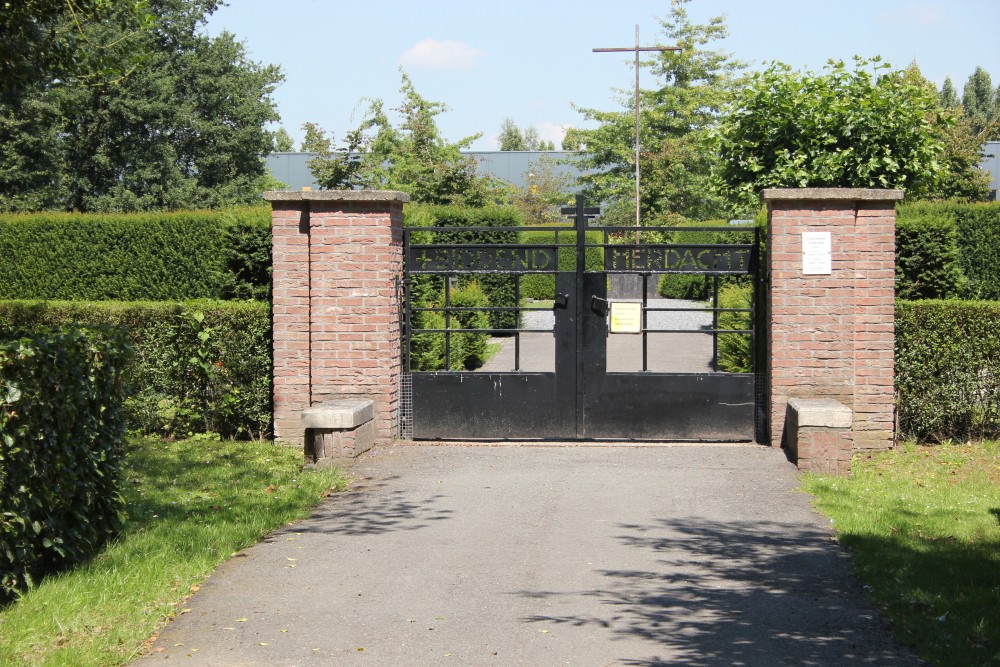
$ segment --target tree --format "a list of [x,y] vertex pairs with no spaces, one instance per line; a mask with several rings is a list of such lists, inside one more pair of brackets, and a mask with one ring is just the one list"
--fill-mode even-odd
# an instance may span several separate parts
[[561,222],[565,219],[560,212],[560,207],[571,203],[572,197],[570,190],[573,184],[572,178],[558,168],[559,164],[554,158],[542,156],[537,160],[530,162],[528,170],[524,173],[525,187],[521,189],[513,189],[510,203],[521,211],[527,224],[532,225],[549,224]]
[[964,86],[962,99],[965,115],[969,120],[973,132],[978,135],[983,134],[983,141],[1000,138],[1000,88],[993,90],[990,74],[981,67],[977,67]]
[[[672,0],[670,13],[660,21],[663,34],[669,42],[683,48],[681,52],[664,52],[642,64],[659,80],[659,87],[640,91],[641,156],[640,161],[642,184],[640,207],[644,219],[663,217],[675,212],[696,220],[717,217],[723,213],[723,199],[711,188],[711,171],[716,157],[703,147],[706,134],[717,122],[722,108],[731,96],[736,73],[745,66],[726,53],[702,47],[728,35],[723,16],[714,17],[706,24],[692,24],[684,7],[688,0]],[[594,130],[573,129],[567,135],[566,145],[584,147],[585,154],[581,167],[597,172],[583,177],[586,197],[591,201],[617,203],[614,209],[622,211],[635,210],[635,145],[634,96],[621,91],[622,111],[578,110],[588,119],[601,124]]]
[[[0,209],[145,210],[218,206],[255,201],[267,176],[261,157],[272,150],[272,136],[264,127],[278,118],[270,94],[282,77],[277,67],[259,65],[248,60],[243,46],[228,32],[212,38],[199,33],[207,17],[219,4],[214,0],[159,0],[150,7],[155,16],[154,29],[133,36],[131,4],[115,4],[102,22],[73,24],[83,31],[77,61],[88,74],[87,80],[38,80],[15,102],[0,106],[0,195]],[[103,69],[101,65],[108,57],[107,44],[120,44],[126,36],[135,66],[123,76],[119,68]],[[45,164],[43,169],[28,178],[17,173],[19,163]],[[28,131],[38,134],[38,140],[25,136]]]
[[946,109],[951,109],[961,105],[958,95],[950,77],[946,77],[939,94],[941,106]]
[[793,72],[789,66],[779,63],[751,76],[737,95],[715,136],[721,158],[717,175],[730,193],[734,204],[750,209],[757,207],[761,190],[773,187],[837,187],[902,188],[911,196],[922,196],[936,185],[942,173],[943,127],[948,121],[939,113],[936,93],[874,57],[871,61],[856,57],[853,71],[840,62],[829,62],[823,74]]
[[279,129],[273,134],[274,152],[292,152],[294,149],[294,142],[292,138],[284,127],[279,127]]
[[502,124],[498,140],[500,151],[539,151],[554,150],[554,143],[540,139],[538,131],[534,126],[529,126],[522,131],[511,118],[506,118]]
[[305,122],[301,128],[304,132],[304,136],[299,149],[302,152],[309,152],[323,154],[331,151],[332,139],[327,138],[323,129],[316,124],[309,122]]
[[[319,156],[310,162],[310,169],[322,188],[355,188],[399,190],[409,193],[413,201],[438,204],[455,203],[480,206],[495,198],[496,194],[490,180],[477,175],[475,161],[460,152],[481,135],[470,136],[453,143],[442,137],[434,119],[448,109],[444,103],[425,100],[415,89],[409,77],[402,71],[402,105],[395,109],[400,119],[398,126],[394,126],[379,99],[372,100],[366,115],[359,127],[347,134],[343,145],[334,150],[332,139],[327,139],[321,128],[310,124],[315,138],[311,142]],[[307,138],[311,127],[306,127]]]
[[[37,82],[104,74],[114,71],[120,73],[131,63],[126,55],[130,39],[151,27],[153,18],[146,8],[146,2],[139,0],[22,0],[18,2],[5,2],[0,17],[0,101],[10,104],[26,89]],[[88,24],[96,24],[113,16],[127,29],[117,39],[104,42],[94,41],[83,27]],[[103,56],[96,62],[93,56],[95,51]],[[91,52],[88,58],[81,55],[86,51]]]

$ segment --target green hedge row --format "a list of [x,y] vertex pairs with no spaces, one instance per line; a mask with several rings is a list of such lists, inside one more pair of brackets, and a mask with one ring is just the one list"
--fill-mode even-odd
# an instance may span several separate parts
[[[520,297],[544,300],[553,300],[555,295],[555,274],[525,274],[520,278]],[[576,233],[572,228],[572,224],[566,223],[567,231],[558,233],[558,241],[561,246],[558,250],[558,267],[560,271],[576,271]],[[521,233],[520,243],[536,245],[556,245],[556,232],[527,230]],[[592,271],[602,271],[604,267],[604,256],[600,247],[591,247],[586,249],[585,260],[586,269]],[[596,245],[603,243],[603,236],[601,232],[586,232],[586,243]]]
[[939,301],[900,301],[896,305],[895,389],[900,436],[929,441],[979,439],[1000,437],[1000,302]]
[[271,434],[271,322],[269,304],[260,302],[140,302],[136,303],[8,301],[0,303],[0,331],[58,326],[73,323],[116,326],[124,330],[134,353],[125,371],[127,394],[125,404],[128,427],[135,431],[160,434],[169,437],[212,431],[227,437],[264,438]]
[[67,327],[60,330],[38,330],[32,333],[0,331],[0,533],[0,603],[30,588],[41,576],[86,559],[121,529],[122,499],[119,492],[121,462],[124,454],[125,423],[122,407],[122,378],[129,350],[120,331],[109,328],[91,330]]
[[898,295],[905,298],[946,298],[955,295],[970,299],[1000,300],[1000,203],[965,204],[948,202],[903,204],[897,208],[897,257]]
[[262,208],[143,214],[71,214],[49,213],[0,215],[0,299],[171,301],[204,298],[270,299],[270,210]]

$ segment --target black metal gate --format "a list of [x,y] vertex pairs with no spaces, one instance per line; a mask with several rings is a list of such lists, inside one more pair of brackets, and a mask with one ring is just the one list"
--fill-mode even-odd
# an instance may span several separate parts
[[[758,240],[754,227],[608,227],[589,224],[598,211],[586,208],[578,197],[576,207],[562,210],[573,217],[573,227],[425,227],[404,229],[406,252],[403,355],[405,367],[401,412],[401,434],[416,439],[594,439],[730,441],[761,440],[766,425],[756,364],[762,341],[755,334],[760,308],[757,280]],[[693,298],[665,300],[656,293],[659,280],[674,281],[673,292],[688,290]]]

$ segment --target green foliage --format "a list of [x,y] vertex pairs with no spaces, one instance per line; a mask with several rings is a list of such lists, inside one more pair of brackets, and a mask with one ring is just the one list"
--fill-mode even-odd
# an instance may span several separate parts
[[36,585],[40,577],[86,559],[120,530],[122,503],[119,486],[125,432],[122,405],[122,381],[128,350],[121,332],[108,328],[89,330],[73,328],[19,332],[0,325],[0,537],[0,602]]
[[21,329],[77,323],[92,325],[109,324],[124,330],[134,353],[125,371],[128,392],[125,404],[128,425],[131,430],[175,437],[212,430],[228,437],[266,438],[271,429],[271,320],[268,304],[258,302],[120,303],[0,301],[0,329]]
[[127,300],[179,300],[195,298],[268,298],[270,286],[270,224],[267,208],[225,210],[221,212],[189,212],[146,214],[64,214],[0,215],[0,255],[6,259],[0,265],[0,299]]
[[486,311],[478,310],[488,306],[489,301],[477,282],[469,282],[465,286],[450,290],[448,297],[450,307],[445,307],[443,290],[437,300],[422,302],[420,307],[441,309],[419,311],[414,313],[410,352],[411,356],[411,371],[430,371],[445,370],[448,358],[447,370],[472,370],[481,366],[486,356],[489,334],[481,332],[437,332],[421,333],[426,330],[489,329],[489,319]]
[[853,71],[840,62],[829,62],[823,74],[793,72],[789,66],[776,63],[763,72],[752,74],[738,93],[715,135],[721,157],[718,175],[735,204],[756,208],[761,190],[774,187],[837,187],[902,188],[911,196],[918,196],[932,188],[941,175],[942,127],[948,120],[937,113],[938,96],[903,71],[893,71],[879,60],[856,58]]
[[[66,12],[51,27],[59,35],[74,35],[81,66],[91,77],[56,79],[56,75],[40,76],[0,106],[0,210],[148,211],[187,208],[211,208],[256,201],[267,178],[261,156],[272,151],[273,139],[265,124],[278,119],[271,93],[283,77],[277,67],[260,65],[249,60],[243,45],[227,32],[209,38],[201,29],[218,1],[159,0],[147,6],[156,29],[135,30],[135,2],[100,2],[106,7],[100,20],[78,22]],[[26,175],[19,171],[24,165],[32,165]]]
[[498,142],[500,151],[554,151],[554,143],[545,141],[539,138],[536,127],[530,126],[522,130],[517,126],[511,118],[505,118],[501,126]]
[[[657,243],[701,245],[736,243],[752,243],[753,235],[747,228],[730,227],[732,228],[707,231],[689,231],[681,229],[670,232],[662,232],[655,238],[643,239]],[[657,291],[663,298],[686,299],[704,301],[711,297],[713,278],[709,275],[686,273],[660,274]],[[678,227],[693,226],[727,226],[724,221],[718,220],[699,223],[673,219],[667,219],[662,221],[668,226]],[[744,280],[735,276],[724,276],[719,278],[723,285]]]
[[[718,335],[718,350],[717,369],[722,372],[741,373],[750,373],[753,369],[753,351],[751,334],[730,333]],[[720,287],[717,307],[725,309],[752,309],[753,286],[744,284],[731,284]],[[718,316],[718,328],[724,330],[752,330],[752,312],[720,312]]]
[[[430,205],[415,206],[407,206],[404,216],[404,225],[411,227],[522,227],[523,219],[516,209],[509,207],[472,208],[460,206]],[[519,233],[515,230],[499,230],[493,231],[468,231],[430,232],[418,236],[412,240],[418,243],[460,244],[471,243],[516,243]],[[463,285],[473,280],[478,282],[492,307],[516,308],[514,280],[512,276],[495,274],[491,275],[459,276],[459,283]],[[513,311],[490,311],[490,329],[516,329],[516,316]]]
[[966,280],[963,297],[973,299],[1000,300],[1000,203],[983,203],[969,204],[950,202],[902,204],[897,209],[898,224],[905,225],[908,219],[931,217],[938,218],[945,217],[954,219],[958,236],[957,241],[960,254],[961,268]]
[[148,641],[160,631],[165,621],[181,612],[188,597],[224,561],[290,522],[305,518],[324,497],[346,486],[347,479],[336,469],[302,470],[302,451],[268,442],[233,442],[203,435],[186,440],[169,442],[153,438],[133,439],[126,448],[124,493],[127,515],[123,532],[92,559],[57,577],[50,577],[14,604],[0,609],[0,664],[7,666],[49,665],[119,667],[133,662],[136,656],[150,648]]
[[[723,16],[714,17],[706,24],[692,23],[684,6],[688,0],[672,0],[669,15],[660,20],[666,42],[684,50],[659,53],[644,64],[658,79],[658,88],[640,91],[641,177],[641,210],[643,219],[672,212],[699,220],[717,217],[723,213],[723,202],[711,186],[711,169],[717,157],[704,146],[705,133],[718,122],[721,109],[730,98],[735,74],[745,65],[721,51],[704,48],[708,44],[727,38],[728,33]],[[572,130],[563,146],[578,147],[584,151],[581,167],[596,172],[582,176],[588,201],[620,202],[622,210],[633,210],[630,224],[634,224],[635,196],[635,141],[634,96],[631,92],[620,96],[622,111],[579,110],[588,121],[596,121],[600,126],[593,130]]]
[[498,194],[490,180],[477,175],[474,160],[461,154],[479,135],[469,136],[452,144],[442,137],[435,118],[447,110],[445,103],[428,101],[418,94],[408,76],[402,72],[402,105],[396,109],[400,117],[399,126],[394,126],[385,111],[382,100],[371,101],[367,114],[359,127],[347,133],[344,145],[336,150],[331,148],[332,142],[317,125],[307,124],[307,141],[303,144],[320,155],[309,163],[314,177],[322,188],[396,190],[408,193],[416,203],[482,206],[495,201]]
[[561,213],[561,206],[572,204],[573,196],[570,192],[574,179],[567,173],[559,169],[560,163],[549,157],[543,156],[529,164],[528,170],[522,175],[526,186],[522,189],[511,186],[510,203],[521,212],[527,225],[550,225],[564,222],[565,218]]
[[932,214],[902,216],[897,220],[896,233],[896,297],[903,299],[944,299],[958,297],[963,293],[965,280],[961,267],[957,228],[953,217],[938,211],[937,215]]
[[966,83],[963,90],[962,102],[966,116],[970,119],[973,134],[982,135],[983,141],[1000,138],[1000,87],[993,89],[990,74],[981,67],[977,67]]
[[951,301],[897,301],[895,327],[895,373],[896,405],[901,437],[933,441],[993,437],[1000,435],[1000,303]]

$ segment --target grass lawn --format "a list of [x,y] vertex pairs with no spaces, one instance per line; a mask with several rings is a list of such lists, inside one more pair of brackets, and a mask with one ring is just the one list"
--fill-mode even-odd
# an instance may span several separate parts
[[217,565],[279,526],[304,516],[330,490],[342,488],[346,480],[334,471],[301,471],[301,452],[268,443],[248,442],[221,442],[208,436],[170,443],[155,439],[134,440],[130,445],[125,488],[128,517],[124,533],[93,560],[59,576],[48,578],[24,597],[0,611],[0,665],[121,665],[130,661],[165,621],[183,610],[182,603]]
[[805,489],[815,495],[814,503],[818,510],[832,518],[841,543],[851,551],[859,576],[868,584],[870,593],[893,621],[896,635],[935,665],[1000,665],[1000,442],[931,446],[903,445],[896,450],[854,459],[852,479],[806,476]]

